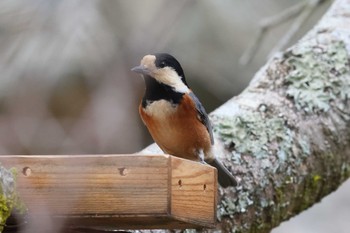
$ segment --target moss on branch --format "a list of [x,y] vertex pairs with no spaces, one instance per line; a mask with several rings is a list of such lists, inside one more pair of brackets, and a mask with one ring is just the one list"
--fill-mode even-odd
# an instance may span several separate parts
[[16,191],[16,179],[17,173],[15,169],[12,169],[8,170],[1,166],[1,163],[0,166],[0,232],[2,232],[5,225],[7,219],[11,214],[14,209],[18,210],[19,213],[23,213],[25,210],[25,208],[22,202],[20,201],[19,196]]

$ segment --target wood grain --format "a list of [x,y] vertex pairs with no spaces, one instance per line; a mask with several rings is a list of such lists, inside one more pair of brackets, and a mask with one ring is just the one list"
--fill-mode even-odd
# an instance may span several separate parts
[[28,217],[34,221],[36,226],[41,223],[38,219],[48,218],[60,220],[67,227],[102,227],[110,229],[136,229],[206,227],[214,227],[216,216],[216,171],[213,167],[167,155],[68,155],[26,156],[15,155],[11,156],[0,156],[0,163],[7,168],[15,167],[18,172],[17,188],[21,198],[28,208]]
[[171,170],[172,174],[171,181],[171,213],[175,218],[198,224],[203,223],[215,223],[216,219],[216,210],[217,204],[216,200],[217,192],[217,171],[210,166],[201,164],[196,162],[189,162],[186,160],[179,159],[175,157],[171,158]]

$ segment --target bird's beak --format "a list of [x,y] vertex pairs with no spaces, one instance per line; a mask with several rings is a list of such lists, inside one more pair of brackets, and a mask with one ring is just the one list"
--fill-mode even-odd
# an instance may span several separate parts
[[130,70],[137,73],[144,74],[146,75],[150,73],[149,69],[144,66],[145,65],[142,65],[134,67]]

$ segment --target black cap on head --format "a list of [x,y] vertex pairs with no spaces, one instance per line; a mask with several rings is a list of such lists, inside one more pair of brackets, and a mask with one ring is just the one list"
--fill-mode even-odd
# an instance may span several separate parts
[[151,55],[153,55],[156,57],[155,64],[157,68],[162,68],[167,67],[167,66],[172,68],[176,71],[178,75],[182,77],[183,82],[187,85],[185,78],[184,72],[180,64],[172,55],[165,53],[156,53]]

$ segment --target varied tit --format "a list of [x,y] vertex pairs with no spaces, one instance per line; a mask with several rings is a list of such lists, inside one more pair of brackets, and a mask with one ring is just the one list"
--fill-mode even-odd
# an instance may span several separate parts
[[221,186],[226,187],[236,185],[236,181],[232,175],[223,164],[216,159],[212,151],[212,146],[214,142],[211,125],[207,113],[199,100],[191,90],[186,82],[184,73],[182,68],[178,61],[171,55],[164,53],[158,53],[144,56],[140,65],[132,68],[132,71],[139,73],[144,77],[146,88],[145,94],[139,106],[139,112],[142,119],[154,140],[165,153],[191,160],[200,161],[204,160],[207,163],[217,168],[218,172],[218,179]]

